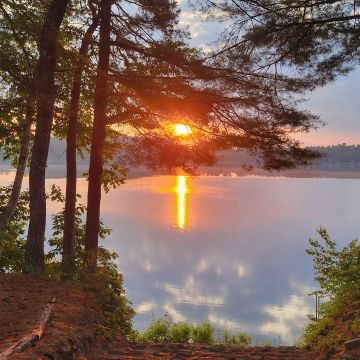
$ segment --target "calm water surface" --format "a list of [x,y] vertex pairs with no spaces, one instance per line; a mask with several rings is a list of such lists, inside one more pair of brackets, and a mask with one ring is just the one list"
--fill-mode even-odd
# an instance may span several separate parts
[[[317,228],[325,226],[332,238],[342,245],[360,234],[359,220],[360,208],[360,179],[311,179],[239,177],[211,177],[155,176],[130,180],[123,186],[103,196],[102,217],[106,225],[113,229],[113,234],[101,244],[116,251],[120,255],[119,268],[124,275],[127,295],[136,310],[135,325],[137,329],[144,329],[154,317],[163,317],[165,313],[175,321],[200,322],[209,321],[219,328],[228,328],[249,333],[258,341],[269,340],[278,343],[293,343],[301,332],[306,320],[306,315],[314,312],[314,299],[306,295],[314,289],[311,259],[305,253],[309,237],[315,237]],[[79,192],[86,195],[86,181],[79,178]],[[55,182],[64,188],[64,179],[48,180],[48,185]],[[54,204],[49,204],[50,213],[59,210]],[[7,176],[3,175],[0,179],[4,183]]]

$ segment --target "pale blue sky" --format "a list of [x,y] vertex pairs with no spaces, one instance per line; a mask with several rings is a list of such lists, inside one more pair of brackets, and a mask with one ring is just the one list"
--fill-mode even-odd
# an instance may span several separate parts
[[[327,125],[315,131],[300,136],[301,141],[306,145],[329,145],[342,143],[353,144],[360,144],[360,116],[359,112],[360,104],[360,66],[346,77],[341,77],[334,82],[305,96],[308,100],[301,106],[321,116],[321,120],[327,123]],[[217,38],[223,26],[215,23],[206,23],[201,20],[201,14],[195,12],[187,6],[186,0],[180,0],[180,5],[183,10],[180,19],[180,24],[188,27],[191,33],[193,45],[200,45],[206,47]]]

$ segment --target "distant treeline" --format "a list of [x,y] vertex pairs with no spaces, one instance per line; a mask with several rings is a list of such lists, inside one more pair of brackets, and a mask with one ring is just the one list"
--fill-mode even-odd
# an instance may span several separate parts
[[354,145],[338,144],[340,145],[325,146],[327,147],[321,146],[311,147],[309,148],[322,154],[321,158],[312,161],[312,165],[351,165],[356,166],[360,165],[360,145]]
[[[340,145],[324,146],[314,146],[309,148],[323,155],[318,159],[312,161],[309,165],[316,166],[352,166],[360,166],[360,145],[356,145],[338,144]],[[244,165],[243,164],[257,167],[261,165],[261,161],[257,161],[255,157],[247,152],[243,151],[224,151],[219,154],[219,159],[218,164],[221,165]]]
[[[338,144],[340,145],[324,146],[314,146],[309,148],[322,154],[321,158],[312,161],[309,165],[318,166],[352,166],[360,167],[360,145],[354,145]],[[256,158],[248,152],[244,151],[223,151],[218,154],[218,165],[227,165],[231,166],[246,165],[256,167],[261,167],[261,160]],[[63,140],[51,139],[48,158],[48,164],[55,164],[60,165],[65,164],[66,154],[65,156],[66,144]],[[88,164],[89,160],[89,155],[85,152],[83,157],[79,156],[77,160],[79,164]],[[3,160],[1,156],[0,163],[4,164],[8,164],[8,162]]]
[[[65,165],[66,161],[66,143],[65,141],[52,138],[50,142],[49,150],[48,155],[48,165]],[[89,163],[89,152],[84,152],[83,156],[77,155],[77,163],[85,165]],[[4,153],[0,152],[0,164],[6,165],[10,165],[8,161],[3,159],[3,154]]]

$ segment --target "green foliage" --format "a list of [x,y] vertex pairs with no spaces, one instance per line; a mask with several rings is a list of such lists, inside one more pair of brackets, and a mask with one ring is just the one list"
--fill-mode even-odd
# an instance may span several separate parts
[[[48,241],[50,248],[49,252],[46,255],[46,265],[48,274],[52,277],[57,278],[62,278],[60,257],[62,252],[64,221],[64,209],[58,213],[52,216],[52,224],[53,236]],[[86,206],[78,203],[75,210],[75,272],[79,271],[81,272],[84,267],[85,261],[85,251],[84,247],[85,241],[85,228],[84,217],[86,210]],[[108,250],[102,247],[99,247],[98,252],[98,261],[99,267],[104,267],[109,269],[109,271],[116,271],[116,266],[114,262],[118,257],[116,253]],[[49,197],[53,201],[61,203],[65,202],[64,196],[61,191],[60,186],[52,185]],[[99,235],[100,239],[104,239],[111,233],[111,229],[104,226],[105,225],[100,221],[100,230]],[[78,199],[82,199],[80,195],[77,195]]]
[[193,331],[194,327],[183,322],[174,323],[170,320],[166,318],[167,319],[158,319],[154,320],[146,330],[141,334],[137,333],[134,339],[138,341],[154,342],[155,343],[161,342],[184,343],[188,343],[193,342]]
[[128,169],[115,162],[116,163],[112,163],[109,167],[105,168],[104,168],[102,176],[102,185],[105,191],[109,192],[111,188],[117,188],[119,185],[124,184],[126,179],[128,175]]
[[335,345],[341,335],[333,332],[332,328],[334,324],[334,320],[341,314],[346,306],[359,301],[360,297],[360,245],[357,240],[352,240],[347,246],[340,250],[337,249],[337,244],[331,240],[327,232],[324,228],[320,228],[317,233],[321,236],[321,241],[310,239],[310,247],[306,250],[309,255],[313,257],[313,261],[315,274],[315,280],[319,283],[321,290],[319,294],[327,297],[329,300],[321,304],[319,313],[320,318],[317,322],[313,317],[309,317],[310,321],[307,325],[301,338],[301,343],[306,346],[313,346],[321,335],[321,346],[328,347]]
[[[338,304],[334,302],[330,302],[332,303],[327,304],[327,309],[324,315],[317,321],[310,319],[310,321],[306,326],[304,332],[301,337],[300,341],[300,345],[307,346],[313,346],[315,342],[320,336],[324,336],[328,335],[330,329],[334,322],[335,317],[340,314],[343,308],[342,304]],[[326,340],[327,345],[333,345],[332,341]]]
[[252,344],[252,339],[250,335],[241,332],[223,331],[220,336],[215,336],[215,328],[208,322],[196,325],[190,325],[184,322],[173,322],[167,317],[164,319],[155,319],[143,333],[141,333],[134,331],[128,336],[128,339],[134,341],[141,341],[159,343],[165,342],[176,343],[186,343],[209,344],[230,344],[244,346],[248,346]]
[[170,334],[170,338],[171,342],[176,343],[189,343],[191,339],[192,331],[192,326],[189,325],[183,322],[178,322],[180,323],[175,323],[171,328]]
[[319,228],[318,233],[323,241],[323,244],[317,240],[310,239],[310,248],[306,250],[308,254],[313,257],[313,262],[315,274],[315,279],[319,284],[323,294],[331,297],[338,296],[347,297],[350,293],[360,295],[360,245],[358,240],[353,240],[345,247],[341,250],[337,250],[337,246],[335,242],[331,241],[329,236],[324,228]]
[[222,335],[222,342],[226,344],[231,344],[242,345],[246,346],[251,345],[252,341],[252,337],[248,334],[239,332],[240,333],[228,331],[224,331]]
[[360,333],[360,314],[357,314],[357,315],[354,320],[352,324],[352,329],[357,332]]
[[[23,191],[20,196],[16,208],[9,224],[7,233],[1,234],[4,247],[2,256],[0,259],[0,272],[21,272],[23,265],[26,239],[25,234],[29,216],[28,201],[29,203],[29,195],[28,191]],[[0,187],[0,212],[3,210],[7,203],[12,189],[12,185]]]
[[138,341],[154,342],[189,343],[210,344],[215,343],[214,328],[208,323],[197,325],[190,325],[183,322],[179,322],[175,323],[167,318],[163,319],[155,319],[150,325],[142,334],[136,333],[129,337],[130,339]]
[[[76,208],[75,221],[76,246],[75,257],[75,269],[72,281],[80,288],[91,293],[94,299],[102,311],[103,316],[97,323],[96,328],[97,332],[103,335],[108,335],[113,331],[120,330],[125,334],[132,333],[132,325],[131,320],[135,313],[125,296],[125,292],[123,288],[123,277],[119,273],[115,262],[118,257],[116,253],[102,247],[98,248],[98,268],[96,274],[88,274],[85,270],[85,252],[84,248],[85,226],[83,219],[86,209],[84,205],[78,204]],[[23,267],[26,228],[29,215],[29,194],[26,190],[21,195],[13,216],[10,222],[6,236],[3,255],[0,259],[0,272],[21,272]],[[61,264],[62,243],[63,239],[64,211],[53,215],[53,236],[48,242],[51,248],[46,255],[46,270],[49,276],[55,279],[60,279],[62,275]],[[55,202],[64,203],[64,197],[59,186],[52,185],[48,198]],[[0,211],[6,204],[11,192],[11,185],[0,188]],[[101,223],[100,236],[103,240],[112,231]]]
[[215,342],[214,335],[214,327],[209,323],[205,323],[203,324],[195,325],[193,328],[192,332],[192,336],[194,343],[205,344],[211,344]]
[[[77,204],[75,214],[75,239],[76,243],[75,254],[75,267],[72,280],[81,288],[90,293],[102,309],[103,317],[96,325],[96,332],[102,335],[108,335],[117,330],[121,330],[124,334],[128,334],[132,332],[132,325],[131,320],[135,313],[125,296],[125,292],[123,288],[123,276],[119,273],[115,262],[119,255],[100,246],[98,252],[98,266],[95,274],[91,274],[86,271],[84,242],[85,244],[85,230],[84,215],[86,211],[86,207],[81,204]],[[52,277],[58,279],[62,277],[62,273],[60,256],[62,251],[63,232],[64,224],[64,209],[53,216],[53,237],[48,241],[51,248],[46,257],[46,269],[48,274]],[[52,185],[49,197],[53,201],[64,203],[65,200],[60,188],[56,185]],[[99,237],[103,239],[111,233],[111,229],[106,228],[101,221]],[[80,195],[76,196],[80,199]]]
[[77,284],[84,290],[91,293],[96,302],[102,308],[103,317],[99,319],[96,325],[96,332],[100,335],[110,335],[115,331],[120,331],[126,335],[132,333],[132,319],[135,313],[125,296],[125,292],[123,288],[123,276],[119,274],[116,267],[110,260],[108,264],[104,263],[98,267],[97,272],[93,274],[88,273],[84,271],[80,273],[77,280]]
[[271,347],[272,345],[270,341],[269,340],[265,340],[263,343],[263,346],[266,347]]
[[144,332],[142,336],[142,337],[144,341],[155,342],[165,342],[170,341],[170,338],[171,328],[173,324],[169,320],[165,319],[158,319],[154,321],[150,324],[150,325]]

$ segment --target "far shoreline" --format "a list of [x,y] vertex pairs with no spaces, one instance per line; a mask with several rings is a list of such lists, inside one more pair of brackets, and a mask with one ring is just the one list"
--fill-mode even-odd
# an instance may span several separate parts
[[[274,178],[278,177],[287,178],[312,178],[347,179],[360,179],[360,167],[356,166],[352,167],[348,166],[315,166],[301,167],[293,169],[276,171],[269,171],[259,168],[254,168],[250,170],[244,168],[240,165],[222,165],[217,165],[197,168],[195,176],[203,176],[236,177],[242,177],[246,178],[251,177]],[[174,175],[179,175],[177,171],[172,172],[168,171],[153,171],[146,168],[142,166],[130,169],[127,180],[144,177],[165,175],[169,176]],[[61,179],[66,178],[66,168],[64,164],[50,164],[47,169],[46,179]],[[16,170],[8,165],[0,164],[0,173],[3,176],[8,173],[12,173]],[[78,164],[78,177],[81,179],[88,170],[88,166],[84,164]],[[28,170],[25,176],[28,176]],[[183,171],[181,174],[184,175]]]

